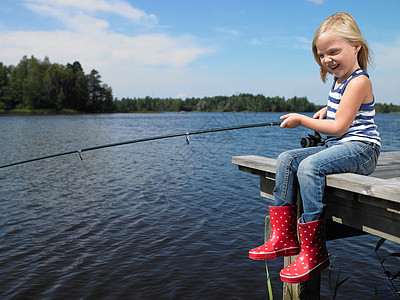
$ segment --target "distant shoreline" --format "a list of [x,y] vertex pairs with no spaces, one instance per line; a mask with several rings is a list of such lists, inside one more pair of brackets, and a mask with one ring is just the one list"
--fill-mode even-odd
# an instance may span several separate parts
[[[233,111],[226,111],[222,112],[214,111],[207,112],[203,111],[187,111],[184,113],[176,111],[143,111],[121,112],[100,112],[96,113],[80,112],[72,110],[66,110],[64,109],[60,111],[48,109],[23,110],[22,110],[16,109],[17,110],[6,111],[0,110],[0,117],[3,116],[40,116],[63,115],[86,115],[90,114],[94,115],[101,114],[140,114],[175,113],[179,114],[194,113],[233,113],[231,112],[240,113],[281,113],[283,114],[291,111],[273,112],[274,111],[266,112],[244,111],[237,112]],[[399,114],[400,112],[377,112],[377,114]],[[306,112],[298,112],[301,113],[308,113]]]

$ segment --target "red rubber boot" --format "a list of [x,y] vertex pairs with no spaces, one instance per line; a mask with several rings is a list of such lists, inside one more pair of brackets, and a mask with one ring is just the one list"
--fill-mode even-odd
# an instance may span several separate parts
[[280,277],[282,281],[290,283],[298,283],[306,281],[314,274],[329,266],[329,259],[327,250],[323,239],[324,219],[306,223],[298,223],[301,245],[301,250],[300,254],[296,260],[280,271]]
[[284,206],[280,207],[269,207],[270,218],[271,222],[271,235],[268,241],[262,245],[249,251],[249,258],[257,260],[264,260],[273,259],[282,256],[289,256],[298,254],[300,250],[297,238],[296,221],[296,213],[295,206]]

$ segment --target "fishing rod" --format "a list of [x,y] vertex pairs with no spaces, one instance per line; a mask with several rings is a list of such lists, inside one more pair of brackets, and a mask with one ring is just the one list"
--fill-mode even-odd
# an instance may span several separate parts
[[218,128],[182,133],[151,137],[133,140],[114,143],[84,148],[78,150],[74,150],[61,153],[44,156],[26,160],[7,164],[0,166],[0,169],[36,161],[43,160],[56,157],[68,155],[76,153],[78,154],[81,160],[83,160],[82,153],[84,152],[101,149],[124,145],[156,140],[171,138],[175,137],[186,136],[186,141],[188,145],[190,143],[189,138],[190,135],[194,135],[201,134],[217,132],[235,130],[240,129],[260,127],[271,126],[278,126],[283,122],[270,122],[268,123],[261,123],[230,127]]

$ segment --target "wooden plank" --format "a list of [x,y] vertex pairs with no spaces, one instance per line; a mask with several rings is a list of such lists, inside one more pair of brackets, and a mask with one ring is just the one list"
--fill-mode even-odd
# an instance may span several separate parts
[[371,196],[392,201],[400,203],[400,183],[396,180],[391,180],[378,178],[356,174],[348,173],[343,174],[333,174],[326,176],[327,186],[354,192],[359,194]]
[[342,224],[382,237],[384,237],[397,243],[400,243],[400,204],[380,199],[380,206],[376,205],[376,199],[369,197],[371,201],[367,201],[368,197],[359,197],[350,192],[329,188],[328,188],[325,195],[327,199],[326,218],[336,222]]
[[381,152],[381,153],[378,160],[378,166],[396,164],[400,164],[400,151],[394,151],[390,152]]
[[[348,173],[342,173],[340,174],[332,174],[327,176],[327,186],[335,187],[341,189],[345,189],[353,192],[393,201],[400,202],[400,181],[396,179],[393,180],[373,177],[374,173],[370,176]],[[276,172],[276,160],[271,158],[251,155],[246,156],[238,156],[232,158],[232,162],[242,167],[274,173]],[[385,165],[392,165],[399,160],[399,169],[400,167],[400,151],[396,152],[388,152],[388,154],[382,153],[382,161],[384,162],[377,167],[377,172]],[[393,159],[392,164],[390,164],[388,160],[390,156]]]
[[359,229],[354,228],[334,221],[328,218],[327,220],[326,218],[326,239],[327,241],[357,236],[363,235],[367,234],[367,233]]
[[395,164],[393,165],[388,165],[379,167],[370,175],[368,176],[384,179],[388,179],[396,177],[400,177],[400,165]]
[[[265,157],[253,155],[246,155],[244,156],[238,156],[232,157],[232,162],[233,164],[245,166],[275,173],[276,169],[276,159]],[[400,151],[395,151],[391,152],[382,152],[379,158],[377,165],[377,170],[384,166],[391,166],[398,165],[400,168]],[[370,176],[374,174],[373,172]]]
[[276,173],[276,159],[252,155],[249,155],[245,156],[238,156],[232,157],[232,163],[238,165],[243,166],[249,168],[255,169],[268,172]]
[[240,171],[242,171],[250,174],[262,176],[264,177],[266,172],[264,171],[252,168],[251,168],[244,166],[239,165],[238,167]]
[[390,178],[399,177],[400,177],[400,151],[396,151],[392,152],[382,152],[378,160],[378,162],[376,170],[370,175],[369,176],[386,179]]
[[275,184],[274,176],[271,176],[275,174],[273,174],[267,173],[271,175],[269,176],[260,176],[260,195],[271,200],[274,200],[273,194],[272,194]]
[[347,207],[342,206],[335,203],[329,203],[329,208],[326,213],[326,218],[338,223],[346,225],[363,231],[377,236],[382,237],[400,244],[399,221],[392,220],[384,218],[380,218],[375,215],[371,215],[370,210],[364,210],[366,209],[356,211]]
[[[356,194],[358,195],[353,195],[353,198],[362,203],[368,204],[369,205],[386,209],[386,210],[396,212],[396,211],[400,214],[400,202],[390,201],[369,196]],[[345,191],[335,190],[335,194],[340,193],[338,192],[343,192]]]

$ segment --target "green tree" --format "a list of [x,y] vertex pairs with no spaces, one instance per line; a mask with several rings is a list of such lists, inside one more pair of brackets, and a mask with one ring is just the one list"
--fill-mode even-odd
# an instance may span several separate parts
[[28,61],[27,68],[27,72],[26,77],[22,80],[23,98],[23,102],[24,106],[32,109],[39,108],[45,108],[45,93],[46,93],[43,81],[45,70],[48,66],[48,59],[45,64],[32,56]]
[[84,73],[81,64],[76,61],[72,64],[67,64],[66,67],[62,73],[61,79],[62,91],[61,89],[62,95],[58,98],[62,98],[62,108],[73,109],[79,111],[87,111],[89,106],[88,91],[89,87],[88,78]]
[[4,65],[0,61],[0,109],[7,110],[12,109],[13,107],[12,99],[10,99],[9,94],[9,86],[10,68]]
[[101,80],[101,76],[97,70],[93,69],[89,75],[87,75],[87,89],[88,93],[87,100],[88,98],[87,107],[87,112],[110,112],[114,111],[114,106],[112,93],[112,89],[107,84],[103,84]]
[[27,76],[28,72],[28,67],[29,63],[27,58],[25,55],[14,69],[12,73],[10,74],[10,78],[9,85],[12,91],[11,93],[12,101],[14,104],[13,108],[20,107],[22,108],[24,106],[23,99],[23,85],[24,81]]
[[62,82],[63,74],[65,70],[64,66],[57,64],[52,64],[47,69],[43,79],[44,85],[46,92],[45,103],[46,101],[46,108],[53,108],[57,110],[61,110],[65,97],[63,89]]

